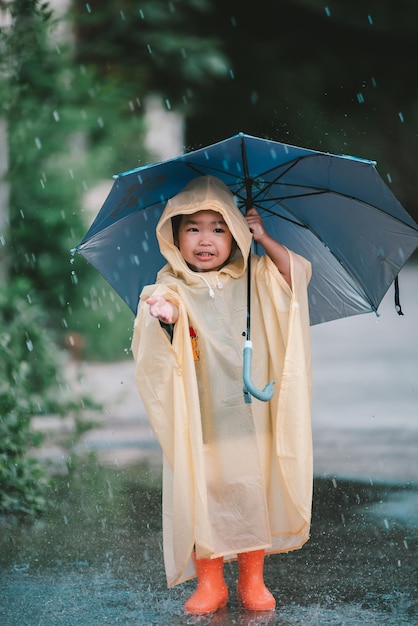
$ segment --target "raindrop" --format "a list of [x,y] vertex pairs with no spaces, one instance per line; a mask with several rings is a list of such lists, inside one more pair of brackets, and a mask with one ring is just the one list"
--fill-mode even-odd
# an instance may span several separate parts
[[35,143],[36,147],[40,150],[42,148],[42,144],[40,139],[38,138],[40,137],[36,137],[34,141],[35,141]]
[[143,240],[142,243],[142,247],[145,253],[149,252],[149,246],[147,241],[145,240]]
[[45,187],[45,184],[43,180],[41,178],[40,182],[41,186],[44,190]]
[[331,16],[331,12],[329,8],[330,7],[325,7],[325,12],[328,18],[329,17]]
[[404,117],[402,113],[403,112],[400,112],[398,113],[400,121],[403,123],[404,121]]
[[385,518],[383,521],[386,528],[387,529],[389,529],[389,524],[388,519]]
[[134,111],[135,107],[134,103],[131,101],[129,101],[129,107],[131,111]]
[[56,122],[60,121],[60,117],[58,111],[54,111],[53,114],[54,119]]
[[372,82],[373,87],[377,87],[377,82],[374,76],[373,78],[372,76],[371,80],[371,84]]
[[387,173],[387,179],[389,183],[392,183],[392,179],[390,173]]
[[25,217],[24,213],[22,209],[20,209],[20,214],[22,219],[26,218]]
[[27,294],[26,297],[29,304],[33,303],[32,302],[30,294]]
[[145,19],[144,14],[142,9],[139,9],[139,14],[141,18],[141,19]]
[[234,72],[232,68],[230,68],[229,73],[231,79],[234,80],[235,77]]
[[0,242],[4,247],[5,245],[5,239],[3,235],[0,235]]
[[28,337],[26,341],[26,345],[29,352],[32,352],[33,350],[33,344],[29,337]]
[[364,103],[364,97],[362,93],[360,92],[356,95],[357,99],[360,104],[363,103]]
[[102,118],[100,116],[97,120],[98,125],[100,128],[104,128],[104,122]]
[[371,15],[368,15],[368,20],[370,25],[373,25],[373,20]]
[[14,564],[13,567],[14,570],[19,572],[29,570],[30,566],[29,563],[25,563],[21,564]]
[[65,515],[63,515],[63,520],[65,525],[68,525],[68,517]]
[[74,173],[72,169],[67,170],[69,171],[69,174],[72,179],[74,179]]
[[403,540],[404,547],[408,550],[409,548],[408,543],[406,539]]
[[236,16],[231,16],[230,21],[231,21],[231,25],[234,27],[238,26],[237,25],[237,21],[235,17]]
[[401,561],[399,558],[397,562],[398,567],[401,567]]
[[120,14],[121,19],[125,21],[126,17],[125,19],[125,15],[124,10],[123,12],[121,9]]
[[147,45],[147,49],[149,54],[151,55],[152,53],[152,49],[150,45],[148,43]]
[[165,101],[166,106],[168,110],[171,110],[171,104],[169,100],[167,98]]
[[62,321],[63,326],[66,328],[68,328],[68,324],[65,318],[63,318]]
[[332,478],[332,483],[334,488],[337,488],[337,482],[335,478]]
[[78,283],[78,278],[75,271],[73,270],[71,273],[71,280],[74,285],[77,285]]

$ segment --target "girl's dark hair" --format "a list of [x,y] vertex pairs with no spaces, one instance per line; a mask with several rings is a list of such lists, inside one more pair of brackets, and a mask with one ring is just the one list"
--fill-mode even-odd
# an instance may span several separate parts
[[175,244],[176,245],[177,245],[178,239],[178,234],[181,221],[183,217],[181,213],[180,215],[176,215],[171,218],[172,224],[173,239]]

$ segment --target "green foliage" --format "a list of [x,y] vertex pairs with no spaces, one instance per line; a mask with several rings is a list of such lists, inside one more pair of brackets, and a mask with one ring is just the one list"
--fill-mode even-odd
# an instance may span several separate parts
[[79,203],[81,186],[75,183],[70,159],[74,129],[75,108],[69,103],[66,79],[63,73],[61,53],[53,46],[48,34],[52,15],[44,4],[17,0],[8,4],[12,19],[12,27],[2,29],[1,36],[3,53],[2,66],[4,73],[2,107],[7,123],[9,158],[8,180],[10,187],[10,201],[9,231],[6,237],[6,250],[10,279],[26,276],[31,297],[41,302],[50,313],[52,321],[57,316],[64,302],[77,296],[71,280],[69,261],[69,251],[75,238],[81,234],[84,226],[79,211],[74,210]]
[[39,438],[31,432],[30,421],[33,416],[50,413],[63,414],[71,408],[75,408],[77,402],[65,400],[64,386],[57,351],[49,333],[44,329],[45,317],[36,305],[31,305],[23,295],[25,290],[23,285],[19,288],[12,289],[2,286],[0,293],[0,416],[0,512],[34,514],[43,510],[46,505],[45,496],[49,481],[45,468],[36,460],[28,458],[27,453],[29,449],[39,443]]
[[[10,185],[9,227],[4,236],[9,281],[13,282],[25,275],[28,298],[42,306],[48,313],[47,325],[53,329],[57,340],[71,330],[92,333],[87,342],[95,347],[87,354],[109,358],[119,356],[121,349],[110,334],[110,341],[102,342],[101,336],[110,312],[90,309],[92,319],[87,320],[85,305],[91,298],[90,293],[99,277],[94,269],[85,262],[77,279],[70,251],[82,238],[92,218],[82,211],[83,195],[98,181],[124,169],[129,169],[140,160],[142,117],[135,106],[130,106],[122,86],[116,89],[113,77],[102,81],[96,79],[94,67],[73,64],[71,49],[61,42],[56,46],[52,15],[45,4],[35,1],[16,0],[8,4],[12,18],[11,27],[0,28],[0,66],[4,79],[0,83],[0,106],[7,121],[9,156],[8,181]],[[119,319],[115,319],[114,328],[120,328]],[[86,329],[79,328],[86,320]],[[116,333],[118,341],[122,333]]]

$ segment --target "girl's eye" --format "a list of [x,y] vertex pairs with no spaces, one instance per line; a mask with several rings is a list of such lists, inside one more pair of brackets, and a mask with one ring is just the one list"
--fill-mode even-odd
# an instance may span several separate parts
[[213,230],[215,231],[213,232],[218,233],[223,233],[226,231],[222,228],[217,228]]

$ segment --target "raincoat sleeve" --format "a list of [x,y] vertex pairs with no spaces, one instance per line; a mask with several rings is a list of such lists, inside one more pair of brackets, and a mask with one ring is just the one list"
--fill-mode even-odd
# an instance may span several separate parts
[[[310,329],[307,288],[311,275],[311,264],[301,256],[289,251],[291,266],[292,289],[286,283],[274,264],[266,255],[257,266],[257,284],[260,296],[264,300],[263,314],[269,329],[269,342],[274,376],[279,385],[274,397],[273,404],[275,443],[277,458],[290,495],[297,508],[306,520],[310,519],[312,496],[312,443],[311,420],[311,398],[312,394]],[[278,345],[284,345],[284,353],[280,357],[276,354]],[[270,323],[275,318],[277,323]]]
[[[131,346],[136,366],[136,383],[153,430],[165,456],[172,467],[174,460],[174,430],[173,415],[169,409],[173,403],[173,388],[174,378],[181,372],[182,364],[181,350],[178,350],[178,337],[184,334],[177,331],[187,324],[187,316],[178,293],[175,288],[164,285],[153,285],[145,288],[141,294],[134,326],[134,332]],[[175,325],[172,343],[158,320],[150,315],[146,300],[152,295],[158,295],[175,304],[179,309],[179,317]]]
[[[199,415],[199,401],[195,367],[191,345],[187,313],[176,286],[159,284],[145,289],[142,293],[134,326],[132,349],[136,367],[136,383],[151,425],[163,451],[164,484],[163,491],[163,530],[164,552],[168,587],[196,575],[191,557],[194,541],[194,516],[196,485],[196,476],[203,476],[200,457],[197,451],[202,449],[201,429],[191,427],[191,421]],[[146,299],[152,295],[161,295],[179,307],[179,317],[174,326],[173,340],[171,344],[158,320],[150,315]]]

